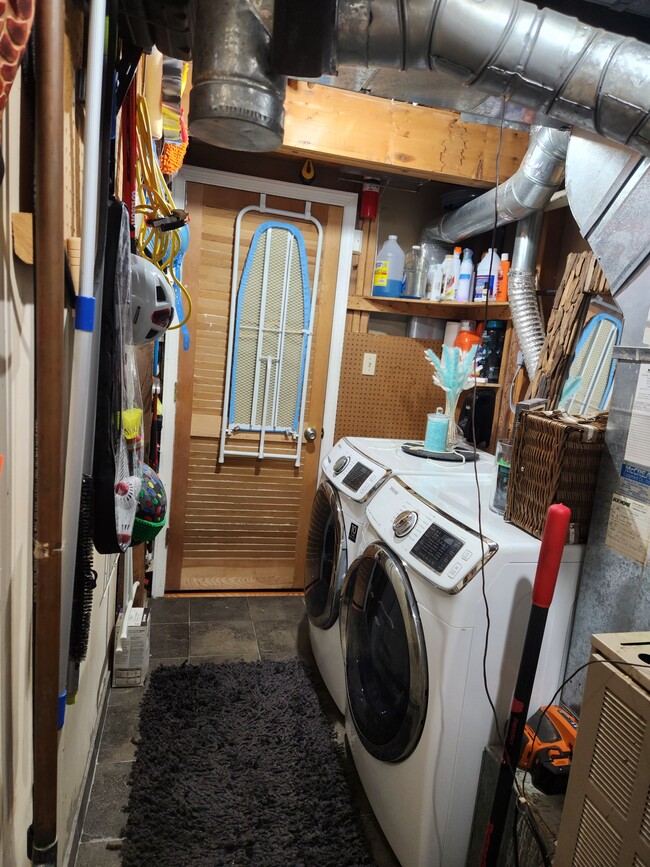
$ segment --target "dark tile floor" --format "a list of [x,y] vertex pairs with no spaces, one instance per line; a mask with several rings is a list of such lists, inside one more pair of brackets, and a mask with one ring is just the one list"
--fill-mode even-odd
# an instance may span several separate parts
[[[310,646],[304,605],[301,596],[251,596],[251,597],[168,599],[152,600],[151,669],[161,664],[180,664],[186,660],[194,663],[245,660],[300,658],[314,670],[315,666]],[[120,863],[120,841],[128,796],[128,779],[135,753],[140,703],[145,688],[112,689],[98,756],[93,785],[76,861],[76,867],[117,867]],[[352,761],[348,760],[348,770],[364,825],[372,844],[377,867],[399,867],[378,826],[356,775]],[[323,686],[318,692],[323,710],[335,728],[338,738],[344,744],[344,728],[341,716]]]

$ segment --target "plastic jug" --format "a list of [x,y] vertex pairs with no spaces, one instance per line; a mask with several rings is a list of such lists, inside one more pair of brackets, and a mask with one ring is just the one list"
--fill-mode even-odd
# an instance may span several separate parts
[[476,267],[476,275],[474,296],[473,300],[483,302],[487,299],[493,299],[496,291],[496,285],[500,261],[498,252],[490,247]]
[[472,258],[472,250],[468,248],[463,250],[463,257],[460,266],[458,286],[456,294],[456,300],[462,302],[466,302],[471,300],[471,282],[474,268]]
[[393,297],[399,297],[402,293],[405,258],[404,253],[398,243],[396,235],[389,235],[379,251],[375,266],[372,291],[372,296]]

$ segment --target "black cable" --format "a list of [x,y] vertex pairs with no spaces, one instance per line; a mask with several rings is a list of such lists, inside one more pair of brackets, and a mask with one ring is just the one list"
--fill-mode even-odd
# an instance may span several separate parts
[[[592,659],[575,669],[560,685],[548,703],[544,707],[534,732],[533,745],[537,737],[543,719],[547,716],[546,710],[552,706],[566,685],[579,673],[591,665],[599,663],[607,663],[614,667],[621,666],[640,668],[650,668],[649,664],[618,661],[606,659]],[[553,863],[551,857],[546,850],[542,838],[531,813],[525,791],[526,778],[530,770],[525,767],[522,779],[520,796],[525,806],[525,816],[534,839],[537,845],[542,859],[538,864],[543,865],[549,865]],[[519,805],[515,804],[515,814]]]
[[[505,748],[498,716],[495,705],[490,692],[487,673],[487,660],[491,623],[489,604],[486,589],[485,562],[485,546],[482,527],[481,489],[478,477],[475,417],[477,398],[477,384],[475,375],[473,384],[471,425],[472,429],[472,440],[474,463],[474,475],[477,492],[478,508],[478,528],[482,554],[481,569],[481,587],[486,617],[486,630],[482,663],[484,688],[492,713],[501,748]],[[492,231],[492,250],[494,250],[498,219],[498,209],[497,205],[500,163],[505,118],[506,100],[503,96],[495,170],[496,180],[494,210],[494,221]],[[486,324],[489,313],[489,278],[488,289],[485,296],[484,313],[483,320]],[[490,274],[492,270],[492,259],[490,265]]]

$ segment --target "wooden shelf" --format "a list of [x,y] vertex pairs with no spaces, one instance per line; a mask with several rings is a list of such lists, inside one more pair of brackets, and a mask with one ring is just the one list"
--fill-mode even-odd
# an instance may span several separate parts
[[[459,302],[451,301],[447,302],[413,299],[351,295],[348,299],[347,310],[352,311],[357,311],[381,313],[392,313],[448,319],[460,319],[483,320],[485,308],[484,302]],[[490,302],[487,307],[489,319],[510,320],[510,308],[508,302]]]

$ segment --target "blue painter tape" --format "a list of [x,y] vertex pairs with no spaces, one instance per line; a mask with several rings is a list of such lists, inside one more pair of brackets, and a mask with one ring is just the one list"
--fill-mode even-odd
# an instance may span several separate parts
[[65,691],[59,696],[58,703],[58,714],[57,725],[59,730],[63,728],[65,720],[66,706],[67,691]]
[[95,307],[95,297],[77,296],[75,311],[75,329],[90,332],[94,331]]

